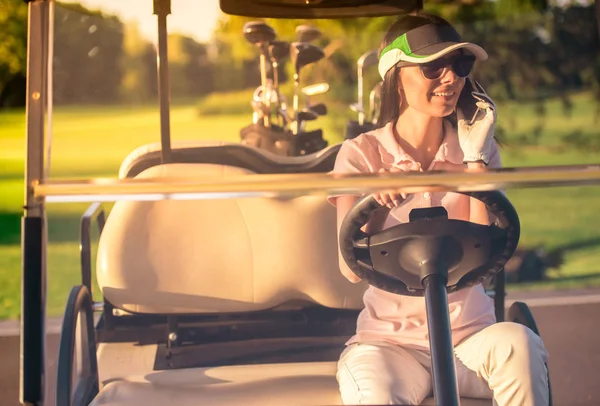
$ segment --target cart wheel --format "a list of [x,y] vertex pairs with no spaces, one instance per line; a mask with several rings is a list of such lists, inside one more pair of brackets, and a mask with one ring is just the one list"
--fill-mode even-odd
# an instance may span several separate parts
[[[524,325],[532,330],[535,334],[540,335],[537,325],[529,308],[526,303],[522,302],[514,302],[510,307],[508,311],[508,317],[507,321],[515,322]],[[552,393],[550,381],[550,375],[548,370],[549,399],[549,405],[552,406]],[[548,368],[547,363],[545,368]]]
[[508,311],[508,316],[507,321],[515,322],[523,325],[531,329],[535,334],[540,335],[536,323],[530,310],[526,303],[522,302],[514,302],[510,307]]

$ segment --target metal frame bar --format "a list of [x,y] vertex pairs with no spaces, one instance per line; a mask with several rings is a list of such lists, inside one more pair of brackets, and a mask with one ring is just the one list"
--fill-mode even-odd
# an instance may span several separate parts
[[[99,381],[96,351],[96,345],[92,303],[90,292],[83,284],[72,288],[67,303],[61,331],[57,369],[56,404],[62,406],[79,406],[88,405],[99,392]],[[75,348],[79,348],[77,359],[81,364],[81,369],[72,394],[73,384],[73,365]],[[81,323],[79,330],[79,347],[76,336],[79,319]]]
[[28,2],[27,88],[26,109],[26,143],[25,180],[25,202],[22,223],[22,278],[20,368],[20,403],[27,405],[39,405],[43,402],[45,383],[45,310],[46,288],[46,217],[44,199],[34,198],[34,184],[44,181],[45,110],[48,104],[47,93],[52,84],[48,79],[49,44],[52,40],[50,29],[52,8],[49,0],[37,0]]
[[44,288],[42,280],[44,262],[43,253],[43,242],[44,220],[39,217],[24,217],[22,224],[23,242],[22,263],[22,294],[21,311],[22,315],[21,326],[20,353],[20,403],[28,405],[39,405],[42,399],[44,368],[43,362],[44,356]]
[[171,162],[171,154],[170,115],[170,90],[169,75],[168,52],[168,40],[167,17],[171,12],[171,0],[154,0],[154,13],[157,17],[158,42],[157,59],[158,92],[160,107],[161,145],[161,151],[162,163],[166,163]]
[[[145,342],[154,341],[166,343],[169,332],[177,332],[179,342],[192,343],[214,343],[240,339],[285,337],[290,338],[309,335],[314,336],[337,335],[346,336],[351,335],[355,328],[356,320],[360,310],[352,309],[336,309],[328,308],[318,305],[311,304],[303,309],[266,309],[253,312],[213,313],[212,314],[198,313],[149,314],[128,312],[126,316],[115,316],[110,330],[104,323],[105,319],[101,318],[97,325],[97,342]],[[332,327],[327,331],[322,328]],[[231,326],[238,326],[232,330]],[[320,325],[322,329],[315,328]]]
[[422,281],[425,292],[425,298],[431,354],[433,382],[434,386],[434,398],[438,405],[445,406],[459,406],[459,394],[451,331],[448,301],[446,287],[448,269],[438,268],[432,269],[432,273],[426,276]]
[[583,165],[576,166],[515,168],[494,169],[478,172],[471,171],[447,173],[425,172],[414,172],[394,174],[355,174],[349,175],[327,174],[280,174],[230,177],[227,181],[206,181],[186,178],[128,179],[55,181],[34,185],[35,198],[46,198],[48,202],[83,202],[133,200],[192,199],[210,199],[266,196],[265,197],[338,194],[356,194],[360,195],[386,189],[394,189],[408,193],[419,193],[427,191],[486,191],[511,188],[551,187],[572,185],[600,185],[600,165],[589,166]]
[[494,297],[493,297],[495,313],[497,322],[503,322],[505,319],[505,310],[506,288],[506,273],[505,269],[504,268],[494,276]]
[[600,34],[600,0],[595,0],[596,19],[597,23],[598,31],[599,36]]
[[50,177],[52,149],[53,121],[53,117],[51,113],[53,110],[53,80],[52,80],[54,73],[53,65],[54,45],[54,26],[55,4],[53,0],[47,1],[50,8],[48,18],[47,34],[49,39],[47,45],[48,49],[47,51],[48,57],[46,62],[48,71],[47,70],[46,103],[46,108],[48,112],[46,119],[46,129],[45,160],[46,158],[44,175],[46,179]]
[[91,258],[92,254],[91,241],[91,223],[95,218],[98,228],[99,233],[101,236],[106,220],[105,213],[101,203],[96,202],[89,206],[83,215],[81,220],[80,231],[80,257],[82,284],[86,286],[93,301],[92,282],[92,271]]

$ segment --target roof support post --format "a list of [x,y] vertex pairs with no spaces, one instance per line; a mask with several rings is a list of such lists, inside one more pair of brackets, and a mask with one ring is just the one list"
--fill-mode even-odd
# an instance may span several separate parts
[[26,143],[24,201],[24,212],[22,220],[21,332],[20,341],[20,403],[27,405],[42,405],[45,386],[45,329],[46,271],[46,222],[45,199],[34,197],[34,185],[45,182],[44,159],[45,133],[45,112],[48,107],[48,94],[51,87],[51,81],[48,77],[48,61],[52,60],[49,45],[52,41],[50,29],[53,15],[52,0],[33,0],[28,2],[27,82],[26,115]]
[[168,44],[167,17],[171,12],[171,0],[153,0],[154,9],[153,14],[157,15],[158,25],[158,39],[157,62],[158,90],[160,109],[161,145],[161,151],[162,163],[167,163],[171,161],[170,113],[170,89],[168,59]]

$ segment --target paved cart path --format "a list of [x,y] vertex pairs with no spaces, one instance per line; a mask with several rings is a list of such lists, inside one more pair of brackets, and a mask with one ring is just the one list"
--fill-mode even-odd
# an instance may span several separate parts
[[[507,307],[512,300],[525,300],[531,307],[543,338],[550,353],[549,365],[555,406],[600,406],[600,385],[598,379],[598,371],[600,367],[600,290],[579,290],[581,291],[518,293],[508,296]],[[0,322],[0,406],[16,406],[20,404],[18,398],[19,349],[18,322]],[[55,379],[52,373],[56,367],[56,352],[59,338],[60,320],[53,319],[48,322],[48,365],[50,372],[48,384],[52,386]]]

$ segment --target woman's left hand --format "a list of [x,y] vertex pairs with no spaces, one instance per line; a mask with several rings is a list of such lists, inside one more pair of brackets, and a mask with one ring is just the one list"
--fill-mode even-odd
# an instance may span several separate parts
[[468,165],[464,164],[455,164],[447,161],[443,162],[436,161],[431,169],[434,170],[452,172],[461,172],[466,170]]
[[[376,193],[373,193],[373,196],[377,202],[382,206],[385,206],[390,209],[400,206],[408,196],[406,193],[402,193],[392,190],[389,190],[380,192]],[[381,168],[377,173],[394,173],[405,172],[398,168],[393,167],[388,169]]]
[[468,171],[473,172],[485,170],[486,166],[483,162],[475,162],[463,164],[456,164],[449,162],[435,162],[432,169],[435,170],[451,172],[459,172]]

